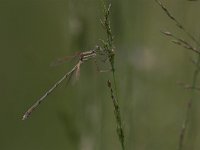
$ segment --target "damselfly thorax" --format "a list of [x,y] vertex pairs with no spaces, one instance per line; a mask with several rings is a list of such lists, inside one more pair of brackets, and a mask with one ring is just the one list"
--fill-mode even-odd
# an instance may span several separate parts
[[75,54],[68,56],[62,57],[57,59],[50,64],[50,66],[55,67],[53,66],[57,66],[69,61],[75,60],[76,59],[81,60],[85,59],[83,60],[88,60],[88,59],[96,56],[96,52],[93,50],[89,51],[81,52],[75,52]]

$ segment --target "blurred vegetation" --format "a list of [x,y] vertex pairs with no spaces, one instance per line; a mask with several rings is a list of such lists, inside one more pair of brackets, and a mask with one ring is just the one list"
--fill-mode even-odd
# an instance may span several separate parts
[[[72,55],[76,52],[92,49],[105,35],[100,23],[103,12],[101,1],[85,0],[80,1],[74,0],[0,0],[0,43],[1,57],[0,61],[1,69],[0,77],[1,81],[0,88],[1,105],[0,112],[1,121],[0,126],[0,150],[26,150],[47,150],[63,149],[80,150],[100,150],[121,149],[116,132],[116,126],[110,94],[106,84],[107,79],[111,73],[98,73],[94,64],[90,63],[82,67],[80,79],[76,83],[60,87],[51,95],[26,122],[20,120],[27,107],[37,100],[52,84],[71,68],[72,61],[57,67],[49,67],[52,61],[67,55]],[[167,29],[189,41],[185,35],[176,28],[154,1],[148,0],[112,0],[111,21],[116,49],[116,75],[119,92],[119,99],[125,132],[125,143],[127,150],[176,150],[179,139],[180,130],[185,116],[186,107],[191,93],[176,84],[178,80],[190,84],[195,66],[189,61],[193,53],[173,44],[161,34],[160,30]],[[164,3],[179,21],[187,28],[190,33],[199,38],[200,29],[199,10],[200,1],[195,2],[184,0],[169,0]],[[185,149],[196,150],[200,148],[199,137],[199,110],[198,92],[196,92],[185,142]]]

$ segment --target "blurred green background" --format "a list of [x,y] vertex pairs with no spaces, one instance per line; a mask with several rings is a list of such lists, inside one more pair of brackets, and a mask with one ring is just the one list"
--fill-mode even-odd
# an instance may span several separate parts
[[[0,150],[112,150],[121,150],[116,131],[116,126],[110,94],[106,84],[106,79],[112,79],[109,73],[97,73],[94,63],[90,62],[82,66],[80,80],[74,84],[69,84],[66,88],[65,83],[55,91],[46,100],[32,115],[27,121],[20,121],[25,110],[38,99],[46,90],[72,67],[73,63],[69,62],[57,67],[49,67],[50,63],[60,57],[71,55],[77,51],[90,50],[104,38],[105,34],[100,24],[100,20],[103,16],[101,0],[0,0],[0,66],[1,70],[0,77],[0,96],[1,100],[0,111]],[[171,43],[169,39],[160,34],[160,30],[168,30],[188,40],[190,40],[179,30],[175,26],[153,0],[112,0],[112,15],[111,19],[112,29],[115,36],[116,56],[116,70],[121,110],[127,150],[177,150],[180,130],[185,116],[187,102],[191,96],[190,92],[177,85],[176,81],[182,81],[186,83],[191,83],[194,67],[189,60],[193,54]],[[189,2],[185,0],[163,0],[164,3],[179,21],[196,37],[200,37],[199,2]],[[197,92],[190,118],[189,129],[186,134],[185,149],[196,150],[200,148],[200,141],[199,129],[200,121],[199,117],[200,109],[199,96]]]

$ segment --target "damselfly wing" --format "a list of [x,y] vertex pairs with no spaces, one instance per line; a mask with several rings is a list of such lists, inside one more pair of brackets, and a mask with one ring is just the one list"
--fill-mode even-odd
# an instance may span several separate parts
[[79,57],[77,56],[79,56],[81,52],[76,52],[74,55],[62,57],[57,59],[50,64],[51,67],[55,67],[65,63],[66,62],[72,61],[77,58]]

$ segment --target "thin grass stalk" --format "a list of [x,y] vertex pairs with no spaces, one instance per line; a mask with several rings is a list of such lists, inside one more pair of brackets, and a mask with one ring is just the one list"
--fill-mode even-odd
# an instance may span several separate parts
[[121,117],[120,108],[118,101],[117,87],[115,73],[115,48],[113,43],[114,39],[114,37],[112,34],[110,20],[110,14],[111,4],[109,4],[108,9],[104,3],[104,17],[102,21],[101,19],[101,23],[103,27],[106,32],[107,40],[105,41],[102,40],[104,52],[107,54],[107,57],[109,61],[111,68],[113,79],[115,91],[113,91],[112,86],[110,81],[107,82],[108,87],[110,88],[111,96],[113,102],[114,108],[114,112],[117,125],[117,133],[119,140],[121,144],[122,150],[125,150],[124,137],[124,132],[122,126],[122,121]]
[[[192,107],[192,103],[194,99],[196,89],[198,74],[199,76],[200,68],[198,67],[197,66],[193,73],[192,84],[191,86],[192,92],[191,94],[192,96],[189,100],[187,105],[185,119],[184,119],[180,134],[179,141],[179,145],[178,150],[182,150],[183,148],[183,144],[185,136],[186,130],[188,126],[190,113]],[[197,64],[199,67],[200,63],[200,55],[198,55],[198,60]]]
[[193,46],[188,42],[182,38],[177,37],[173,34],[170,32],[166,31],[162,31],[160,32],[167,36],[173,38],[172,41],[173,43],[180,46],[184,48],[192,51],[198,54],[200,54],[200,52],[197,48]]
[[169,11],[161,2],[162,1],[156,0],[155,1],[162,9],[165,13],[176,25],[179,29],[180,29],[189,37],[196,43],[199,45],[200,45],[200,42],[188,31],[186,29],[176,18],[172,15]]
[[113,77],[114,84],[116,93],[117,95],[117,89],[115,73],[115,52],[114,48],[115,49],[113,44],[114,38],[114,36],[112,34],[110,20],[109,18],[110,14],[111,4],[109,4],[108,9],[104,3],[104,15],[105,13],[103,20],[101,20],[101,23],[103,27],[106,32],[107,40],[105,41],[102,40],[104,49],[107,54],[111,68],[112,73]]
[[117,100],[114,95],[114,92],[113,91],[111,82],[108,80],[107,83],[107,85],[110,90],[111,98],[113,103],[114,109],[115,118],[117,123],[117,131],[118,137],[119,139],[123,150],[125,150],[124,139],[124,132],[122,126],[122,122],[120,110],[119,104]]
[[186,84],[182,82],[177,82],[177,84],[178,84],[184,88],[188,90],[189,88],[189,90],[193,90],[200,91],[200,87],[198,86],[193,87],[192,85]]
[[194,43],[199,47],[197,48],[195,48],[189,44],[189,43],[184,40],[180,38],[175,37],[174,35],[169,32],[164,32],[165,35],[170,36],[176,39],[176,41],[173,41],[174,43],[179,45],[187,49],[189,49],[196,53],[198,57],[197,59],[197,63],[195,63],[195,67],[196,67],[193,73],[191,89],[192,89],[191,97],[188,102],[187,105],[185,117],[183,122],[179,137],[178,150],[182,150],[183,148],[183,143],[185,138],[186,130],[188,126],[190,111],[191,113],[192,104],[194,100],[195,90],[197,89],[196,87],[197,83],[197,79],[200,71],[200,53],[199,49],[200,45],[199,41],[191,34],[185,28],[169,11],[159,0],[155,0],[155,1],[162,9],[170,19],[174,22],[175,22],[176,26],[184,32],[188,37],[192,39]]

